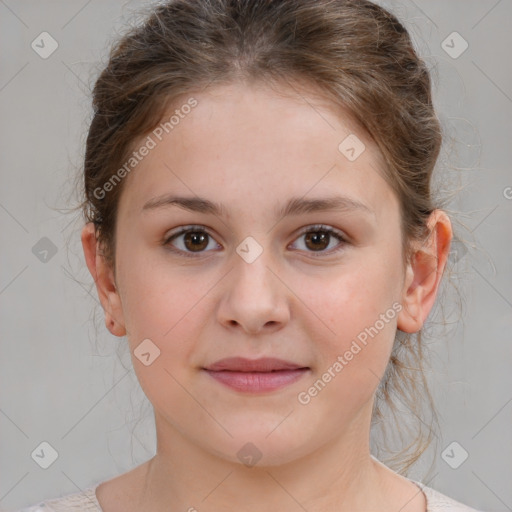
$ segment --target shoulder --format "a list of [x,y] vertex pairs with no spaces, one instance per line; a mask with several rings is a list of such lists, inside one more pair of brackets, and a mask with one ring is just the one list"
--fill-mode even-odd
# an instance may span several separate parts
[[422,489],[426,497],[427,503],[427,512],[484,512],[473,508],[443,494],[435,489],[431,488],[420,482],[412,480],[414,483]]
[[38,504],[21,509],[17,512],[103,512],[97,500],[95,492],[96,486],[91,486],[83,491],[44,501]]

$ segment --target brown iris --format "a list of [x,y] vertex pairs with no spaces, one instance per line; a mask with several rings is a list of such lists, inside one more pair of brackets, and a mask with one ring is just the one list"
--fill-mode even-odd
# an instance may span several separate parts
[[[191,231],[184,234],[184,243],[187,249],[195,251],[195,250],[200,251],[206,248],[208,244],[208,234],[200,231]],[[190,243],[190,245],[187,244]]]
[[305,239],[307,244],[309,242],[313,242],[313,250],[321,250],[325,249],[328,245],[330,236],[327,232],[321,231],[312,231],[307,233]]

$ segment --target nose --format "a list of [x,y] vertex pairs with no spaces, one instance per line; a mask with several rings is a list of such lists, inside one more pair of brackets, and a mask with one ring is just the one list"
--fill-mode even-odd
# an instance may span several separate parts
[[249,263],[238,257],[235,258],[234,267],[227,277],[223,285],[222,295],[218,310],[218,319],[221,324],[230,329],[241,329],[249,334],[269,333],[280,329],[290,320],[289,301],[291,292],[278,275],[270,259],[265,257],[265,250],[255,261]]

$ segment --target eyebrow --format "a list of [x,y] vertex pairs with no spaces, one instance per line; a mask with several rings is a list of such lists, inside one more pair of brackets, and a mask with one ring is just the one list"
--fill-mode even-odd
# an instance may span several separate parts
[[[274,213],[277,218],[308,213],[324,211],[344,211],[348,212],[353,211],[374,215],[373,210],[363,203],[346,196],[334,196],[324,198],[306,199],[298,197],[291,198],[283,207],[274,209]],[[226,210],[224,205],[199,197],[187,197],[168,194],[153,198],[146,202],[142,208],[142,211],[153,210],[166,207],[176,206],[189,211],[194,212],[208,214],[212,214],[220,217],[226,214]]]

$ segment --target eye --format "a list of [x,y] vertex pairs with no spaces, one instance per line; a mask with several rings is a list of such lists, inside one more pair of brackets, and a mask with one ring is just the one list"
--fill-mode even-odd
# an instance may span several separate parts
[[[321,225],[315,225],[302,232],[299,239],[305,235],[305,245],[307,248],[312,250],[305,252],[321,252],[320,256],[327,254],[335,253],[343,249],[346,243],[348,243],[344,236],[338,231],[327,226]],[[333,250],[328,251],[324,250],[329,247],[334,237],[339,241],[339,247]],[[314,257],[318,257],[315,254]]]
[[[212,242],[214,240],[209,233],[201,226],[187,226],[166,238],[163,243],[164,246],[169,246],[169,249],[187,257],[194,257],[193,253],[202,253],[209,245],[208,240],[210,237]],[[173,248],[171,242],[178,239],[183,236],[184,235],[178,248]]]
[[[163,241],[163,245],[169,247],[170,250],[186,257],[195,257],[193,253],[200,254],[206,251],[208,247],[212,248],[211,243],[214,239],[203,226],[187,226],[182,228],[177,232],[170,235]],[[348,240],[338,231],[325,225],[314,225],[301,233],[299,239],[305,235],[305,240],[306,252],[314,252],[323,254],[330,253],[335,253],[343,249]],[[333,250],[328,251],[324,250],[329,247],[333,238],[337,239],[339,247]],[[176,239],[180,242],[177,248],[173,243]],[[216,244],[219,248],[218,244],[213,243],[213,248]]]

